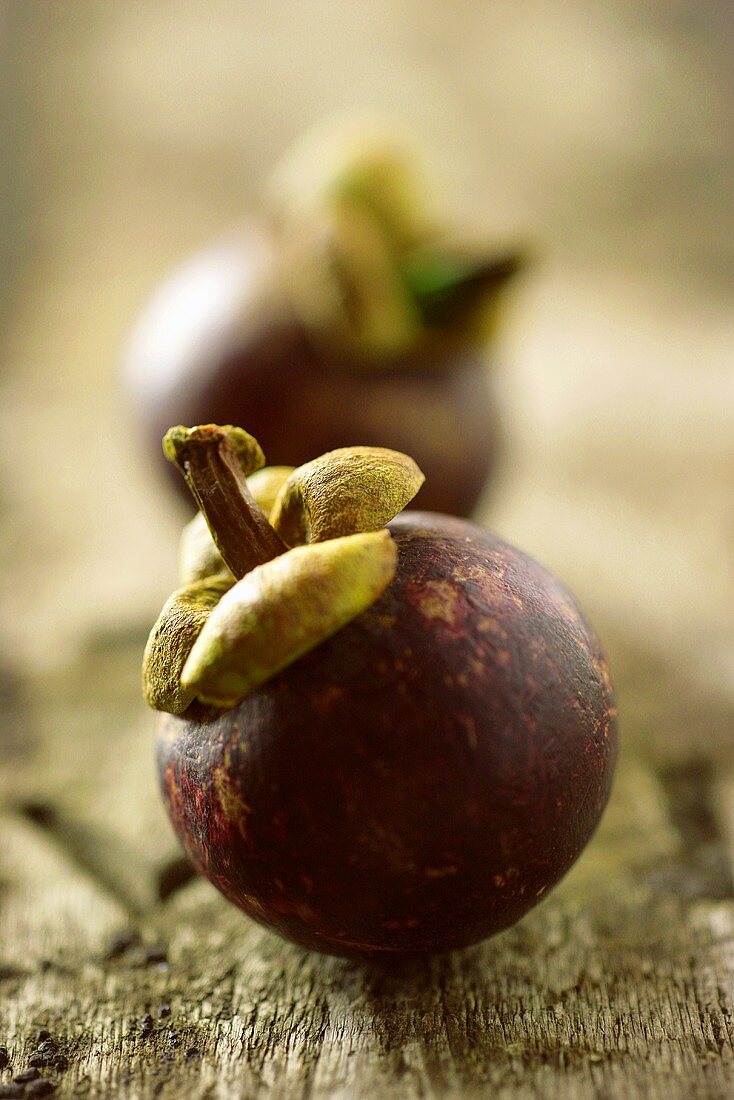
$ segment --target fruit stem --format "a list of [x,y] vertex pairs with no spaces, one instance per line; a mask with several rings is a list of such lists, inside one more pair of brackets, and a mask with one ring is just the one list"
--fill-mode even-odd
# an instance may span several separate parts
[[256,567],[286,552],[288,548],[269,523],[247,486],[246,476],[264,465],[264,459],[256,441],[241,429],[215,425],[205,425],[194,428],[175,427],[168,432],[163,442],[165,456],[180,469],[197,504],[204,516],[223,559],[234,576],[239,579]]

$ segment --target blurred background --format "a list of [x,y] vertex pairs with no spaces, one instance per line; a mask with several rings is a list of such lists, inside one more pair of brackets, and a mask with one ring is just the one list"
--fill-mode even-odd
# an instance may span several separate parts
[[225,0],[163,4],[84,0],[54,4],[13,0],[0,5],[2,222],[0,226],[2,638],[5,681],[55,675],[111,638],[134,639],[128,654],[131,712],[137,707],[135,650],[174,584],[180,505],[151,473],[121,396],[120,347],[137,310],[168,269],[235,223],[252,203],[274,163],[304,129],[327,118],[366,111],[397,122],[431,166],[440,204],[506,238],[535,242],[536,263],[514,292],[494,364],[509,440],[503,467],[479,517],[554,569],[575,589],[610,651],[621,697],[624,736],[650,753],[727,752],[734,699],[732,608],[734,345],[734,91],[732,77],[734,6],[712,0],[608,0],[604,3],[376,1],[366,6],[327,0],[249,4]]

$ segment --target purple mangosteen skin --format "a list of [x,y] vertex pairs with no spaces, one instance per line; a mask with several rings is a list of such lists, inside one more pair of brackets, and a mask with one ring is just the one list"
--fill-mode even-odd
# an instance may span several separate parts
[[360,958],[443,951],[463,947],[509,927],[533,907],[567,871],[591,837],[608,799],[616,753],[616,706],[607,666],[597,639],[569,591],[538,563],[493,535],[463,520],[414,511],[400,515],[389,526],[400,552],[396,577],[375,605],[234,708],[223,712],[195,704],[181,717],[163,715],[158,744],[160,781],[172,823],[194,865],[235,905],[282,936],[322,952]]
[[[324,452],[357,443],[394,448],[414,457],[427,479],[417,499],[418,507],[465,516],[472,513],[501,454],[501,429],[497,403],[489,381],[485,350],[472,340],[463,346],[422,347],[375,368],[354,369],[353,353],[329,354],[311,338],[279,283],[276,241],[254,222],[239,234],[212,247],[175,272],[144,313],[127,347],[124,364],[126,387],[156,464],[163,465],[160,441],[171,424],[244,423],[261,444],[270,464],[297,466]],[[178,472],[166,462],[167,474],[190,506],[191,498]]]

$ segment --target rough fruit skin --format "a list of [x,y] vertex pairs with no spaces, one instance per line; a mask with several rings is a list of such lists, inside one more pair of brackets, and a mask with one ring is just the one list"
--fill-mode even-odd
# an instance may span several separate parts
[[195,865],[233,902],[283,936],[323,952],[360,957],[457,949],[508,927],[535,905],[568,869],[592,835],[608,798],[616,752],[616,710],[607,666],[595,636],[565,586],[526,555],[468,522],[425,513],[404,513],[389,525],[399,550],[398,573],[383,597],[353,622],[231,710],[218,712],[195,705],[183,717],[163,716],[158,745],[159,776],[173,825]]
[[421,507],[464,516],[472,512],[497,461],[500,436],[498,409],[488,381],[486,356],[479,346],[418,352],[395,359],[389,369],[359,370],[316,346],[294,311],[279,274],[277,250],[270,234],[253,223],[240,233],[201,253],[173,274],[143,312],[128,343],[124,359],[124,380],[155,462],[167,470],[191,504],[183,479],[161,456],[160,440],[171,424],[244,423],[261,444],[270,464],[298,465],[337,447],[359,444],[391,447],[413,456],[427,477],[416,503]]

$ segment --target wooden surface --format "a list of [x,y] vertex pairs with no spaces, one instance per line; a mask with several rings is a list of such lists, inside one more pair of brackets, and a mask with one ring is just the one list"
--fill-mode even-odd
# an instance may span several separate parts
[[[2,245],[0,416],[0,1038],[11,1063],[0,1070],[0,1092],[35,1060],[63,1098],[464,1097],[665,1100],[734,1096],[734,696],[732,610],[733,327],[731,5],[571,0],[549,18],[546,1],[357,4],[177,0],[173,19],[169,5],[8,0],[0,5],[1,168],[5,211]],[[608,648],[619,691],[623,753],[610,807],[592,844],[563,884],[517,928],[464,953],[379,970],[308,954],[253,926],[185,869],[159,804],[152,767],[153,717],[140,700],[139,665],[144,636],[173,583],[180,516],[137,449],[117,386],[116,351],[136,306],[162,272],[237,217],[273,159],[302,126],[351,107],[397,114],[435,154],[438,172],[468,215],[490,212],[492,231],[527,233],[541,244],[538,267],[520,292],[502,345],[499,379],[509,442],[507,462],[481,517],[559,572],[576,589]]]
[[198,1097],[465,1097],[727,1097],[734,1089],[734,911],[731,850],[724,813],[732,779],[694,758],[662,769],[629,750],[624,754],[610,808],[590,849],[552,897],[514,929],[473,949],[441,958],[373,968],[311,954],[284,943],[240,916],[204,882],[187,880],[159,806],[150,763],[152,717],[137,701],[140,639],[98,639],[72,669],[7,686],[1,880],[0,891],[0,1041],[12,1054],[1,1081],[27,1069],[40,1028],[49,1031],[69,1065],[64,1071],[42,1069],[63,1096]]

